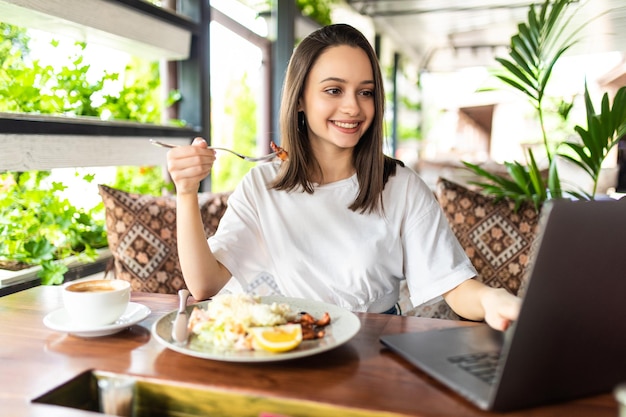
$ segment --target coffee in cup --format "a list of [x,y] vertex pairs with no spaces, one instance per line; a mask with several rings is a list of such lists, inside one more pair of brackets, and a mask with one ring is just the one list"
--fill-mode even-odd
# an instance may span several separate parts
[[89,279],[87,280],[72,281],[63,285],[63,302],[73,325],[81,327],[97,327],[112,324],[124,313],[130,300],[130,283],[124,280],[116,279]]

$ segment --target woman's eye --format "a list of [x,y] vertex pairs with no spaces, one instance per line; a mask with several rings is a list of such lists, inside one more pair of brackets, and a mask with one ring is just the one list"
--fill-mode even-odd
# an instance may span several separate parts
[[370,90],[365,90],[360,92],[361,96],[372,97],[374,96],[374,92]]
[[332,95],[337,95],[341,93],[341,90],[338,88],[328,88],[330,89],[326,89],[325,92]]

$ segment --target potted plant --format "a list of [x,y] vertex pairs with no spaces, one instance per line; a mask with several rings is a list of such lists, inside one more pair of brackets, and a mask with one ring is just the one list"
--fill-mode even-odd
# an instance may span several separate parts
[[[590,20],[568,35],[566,29],[572,26],[572,20],[580,6],[568,13],[573,4],[579,2],[571,0],[546,1],[540,6],[531,5],[528,12],[528,21],[518,25],[518,33],[511,37],[509,58],[495,58],[502,68],[496,76],[509,86],[525,95],[535,110],[541,127],[542,141],[548,164],[547,172],[542,171],[531,149],[528,150],[528,163],[504,162],[508,176],[489,172],[477,164],[463,162],[467,168],[482,179],[472,182],[488,194],[499,198],[511,198],[518,206],[524,201],[532,201],[538,210],[546,199],[568,196],[585,199],[594,199],[602,164],[609,152],[626,132],[626,88],[620,88],[610,105],[608,94],[604,94],[598,114],[595,109],[586,84],[584,96],[587,127],[576,126],[575,131],[579,137],[579,141],[567,140],[556,142],[550,142],[544,119],[546,110],[546,90],[556,63],[577,41],[576,37]],[[590,193],[581,189],[564,189],[558,173],[557,157],[571,162],[591,177],[593,188]],[[563,115],[572,107],[565,105]]]

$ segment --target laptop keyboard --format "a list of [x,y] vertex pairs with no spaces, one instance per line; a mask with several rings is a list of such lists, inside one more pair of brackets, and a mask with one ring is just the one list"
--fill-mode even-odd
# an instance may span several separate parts
[[496,370],[499,359],[499,352],[486,352],[482,353],[475,353],[460,355],[447,358],[451,363],[455,364],[460,368],[470,373],[485,382],[491,385],[495,382]]

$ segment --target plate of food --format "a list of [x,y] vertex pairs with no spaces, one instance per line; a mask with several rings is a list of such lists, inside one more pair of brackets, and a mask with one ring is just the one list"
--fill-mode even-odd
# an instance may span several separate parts
[[172,327],[177,315],[177,310],[167,313],[156,321],[152,327],[152,333],[158,342],[170,349],[187,355],[214,360],[236,362],[266,362],[287,360],[315,355],[335,348],[347,342],[357,334],[361,326],[359,318],[353,313],[338,306],[317,301],[279,296],[267,296],[259,297],[242,294],[221,294],[212,299],[187,306],[188,326],[188,336],[186,342],[180,343],[173,340]]

